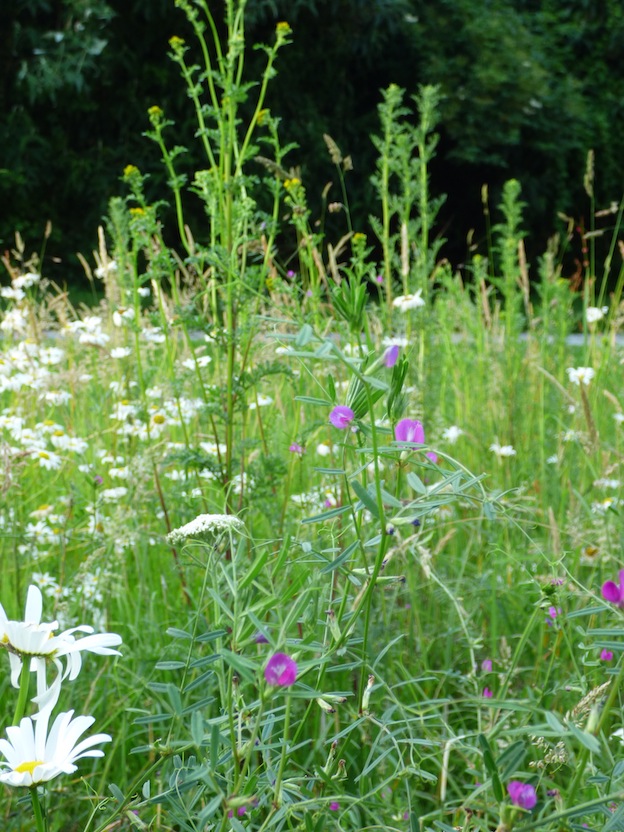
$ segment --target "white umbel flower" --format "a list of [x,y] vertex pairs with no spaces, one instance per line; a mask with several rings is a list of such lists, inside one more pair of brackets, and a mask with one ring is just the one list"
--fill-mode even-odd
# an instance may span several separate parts
[[[41,623],[43,605],[42,594],[38,586],[32,585],[28,589],[24,621],[9,620],[4,609],[0,603],[0,646],[7,648],[11,670],[11,684],[18,689],[20,676],[24,662],[29,662],[29,671],[37,673],[37,694],[33,701],[38,704],[41,712],[52,710],[59,698],[61,682],[67,678],[74,680],[79,673],[82,665],[81,650],[103,655],[119,655],[119,651],[113,648],[121,644],[122,640],[119,635],[112,633],[95,634],[92,626],[82,625],[55,635],[59,622]],[[49,661],[54,663],[58,672],[57,677],[51,686],[47,686],[46,669]],[[78,640],[74,634],[78,632],[88,634]]]
[[240,519],[232,515],[212,514],[201,514],[188,523],[170,532],[167,537],[168,541],[175,544],[190,538],[204,537],[208,535],[213,535],[225,531],[231,531],[235,532],[244,530],[244,524]]
[[592,324],[599,321],[605,317],[609,310],[607,306],[600,307],[590,307],[592,306],[586,308],[586,320],[588,324]]
[[79,738],[96,720],[92,716],[79,716],[72,720],[73,711],[58,714],[48,734],[48,725],[49,713],[42,715],[35,723],[28,716],[22,719],[19,726],[8,727],[6,732],[8,739],[0,739],[0,752],[8,762],[0,764],[6,770],[0,771],[0,782],[16,787],[31,787],[40,783],[46,782],[63,773],[72,774],[77,768],[74,762],[85,757],[102,757],[104,752],[91,746],[111,741],[110,735],[101,733],[77,742]]
[[583,385],[587,386],[595,376],[595,372],[592,368],[586,367],[580,367],[576,368],[567,368],[566,371],[569,377],[570,382],[578,386]]

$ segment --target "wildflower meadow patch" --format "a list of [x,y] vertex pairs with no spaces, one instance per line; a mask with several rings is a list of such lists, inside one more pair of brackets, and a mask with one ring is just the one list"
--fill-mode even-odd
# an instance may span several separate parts
[[[578,293],[562,277],[562,250],[554,241],[527,278],[519,182],[507,184],[486,254],[474,252],[462,275],[443,260],[436,223],[441,202],[429,190],[428,166],[435,152],[438,90],[426,87],[410,101],[396,85],[382,93],[370,237],[351,226],[347,189],[354,162],[326,135],[338,198],[328,207],[345,225],[333,240],[308,205],[308,184],[264,99],[282,50],[297,33],[278,21],[260,82],[245,81],[244,3],[226,2],[225,37],[204,2],[177,1],[197,40],[169,42],[197,122],[195,154],[176,144],[175,126],[156,103],[148,109],[148,132],[168,172],[170,192],[153,202],[146,176],[129,161],[92,257],[81,260],[102,300],[77,310],[21,239],[3,258],[0,371],[1,544],[0,644],[4,649],[0,742],[0,810],[3,830],[106,832],[113,830],[448,830],[624,829],[624,815],[622,456],[624,359],[619,340],[624,272],[616,259],[620,210],[603,276],[589,257]],[[206,227],[190,229],[183,210],[190,199],[203,201]]]

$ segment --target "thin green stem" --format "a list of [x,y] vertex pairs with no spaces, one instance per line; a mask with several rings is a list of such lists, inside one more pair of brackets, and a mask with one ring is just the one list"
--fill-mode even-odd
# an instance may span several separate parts
[[37,832],[46,832],[47,824],[39,798],[37,789],[37,785],[30,788],[30,792],[33,811],[35,819]]
[[25,713],[29,690],[30,676],[29,660],[22,662],[22,667],[20,673],[20,684],[17,703],[16,704],[12,725],[17,726],[23,717]]

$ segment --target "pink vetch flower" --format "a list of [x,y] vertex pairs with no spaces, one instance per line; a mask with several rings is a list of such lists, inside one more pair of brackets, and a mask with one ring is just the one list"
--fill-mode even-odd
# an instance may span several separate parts
[[289,447],[289,451],[292,453],[300,455],[300,456],[304,454],[305,450],[299,443],[295,442],[293,442]]
[[537,802],[537,796],[535,788],[530,784],[523,783],[522,781],[512,781],[508,784],[507,789],[511,802],[515,805],[528,810],[533,809]]
[[423,424],[419,421],[406,418],[399,421],[395,428],[395,437],[396,441],[413,443],[418,444],[424,444],[425,440]]
[[331,811],[337,811],[340,809],[340,805],[338,801],[331,801],[329,805],[330,812]]
[[554,623],[558,616],[562,614],[562,610],[561,607],[550,606],[547,613],[548,618],[546,620],[546,624],[550,627]]
[[612,581],[606,581],[602,587],[602,597],[606,600],[617,605],[620,609],[624,608],[624,570],[619,570],[619,586]]
[[384,357],[384,363],[387,368],[392,368],[396,363],[398,359],[399,353],[399,346],[395,344],[389,347],[386,351]]
[[482,696],[485,698],[490,699],[488,698],[493,698],[493,692],[486,686],[483,690]]
[[435,452],[427,452],[425,456],[432,462],[435,464],[438,462],[438,458],[436,453],[435,455]]
[[292,686],[295,683],[297,674],[297,665],[295,661],[285,653],[275,653],[269,660],[265,669],[264,673],[266,681],[269,685],[284,687]]
[[492,672],[493,665],[491,659],[487,658],[482,661],[481,665],[481,669],[482,671],[487,673]]
[[338,429],[343,430],[347,428],[355,418],[355,415],[353,410],[347,406],[343,405],[339,405],[334,407],[329,416],[330,422]]
[[609,662],[613,660],[614,655],[613,652],[606,649],[603,649],[600,654],[600,660],[605,662]]

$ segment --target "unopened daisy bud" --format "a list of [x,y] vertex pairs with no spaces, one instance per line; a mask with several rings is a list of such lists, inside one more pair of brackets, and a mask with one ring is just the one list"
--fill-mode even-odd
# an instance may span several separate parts
[[374,675],[369,675],[367,682],[367,685],[362,697],[362,712],[367,712],[368,710],[370,695],[375,682],[375,678]]

